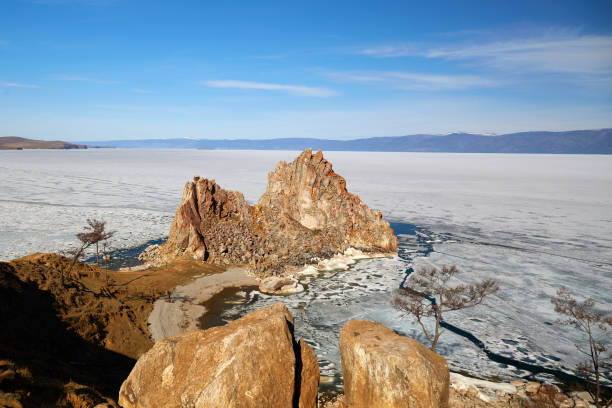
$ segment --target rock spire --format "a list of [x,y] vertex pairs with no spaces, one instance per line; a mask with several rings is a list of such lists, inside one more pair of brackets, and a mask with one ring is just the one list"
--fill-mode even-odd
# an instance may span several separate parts
[[371,210],[357,196],[347,192],[345,179],[334,172],[331,163],[324,158],[321,151],[314,153],[308,148],[290,163],[280,162],[273,172],[269,173],[267,189],[256,205],[250,206],[239,192],[224,190],[213,180],[196,177],[185,185],[182,199],[172,224],[167,242],[162,245],[157,256],[166,259],[184,255],[192,256],[207,262],[223,264],[246,264],[261,277],[285,272],[294,267],[315,263],[319,259],[328,258],[351,247],[369,253],[395,253],[397,249],[397,239],[388,222],[382,219],[382,213]]

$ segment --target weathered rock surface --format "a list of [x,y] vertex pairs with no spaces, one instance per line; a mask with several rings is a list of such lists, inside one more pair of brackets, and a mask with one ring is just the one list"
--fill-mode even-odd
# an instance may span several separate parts
[[193,182],[187,182],[183,192],[183,196],[170,229],[168,241],[160,247],[160,253],[171,257],[187,254],[206,261],[225,264],[234,263],[245,263],[250,260],[246,257],[253,245],[253,223],[252,210],[241,193],[222,189],[212,180],[195,177]]
[[318,364],[313,351],[303,340],[296,344],[293,335],[293,318],[283,303],[279,303],[251,313],[225,326],[190,332],[157,342],[154,347],[141,357],[120,390],[119,403],[123,408],[169,407],[315,407],[319,376]]
[[393,407],[432,408],[448,407],[449,391],[449,371],[445,359],[439,355],[434,353],[417,341],[397,334],[381,324],[366,321],[352,320],[340,329],[339,347],[341,355],[344,381],[345,399],[348,406],[352,408],[370,407],[389,408]]
[[274,171],[269,174],[267,190],[255,206],[249,206],[241,193],[222,189],[212,180],[195,177],[193,182],[187,182],[167,240],[157,251],[150,251],[153,258],[164,259],[185,255],[193,256],[207,262],[226,264],[246,264],[261,277],[282,273],[294,267],[315,263],[320,259],[327,258],[351,248],[370,253],[395,253],[397,249],[397,239],[388,223],[382,219],[382,214],[369,209],[357,196],[349,193],[346,188],[346,181],[332,170],[332,166],[319,150],[315,155],[310,149],[303,152],[291,163],[280,162]]
[[316,407],[317,404],[318,390],[320,376],[320,372],[317,359],[313,349],[302,339],[299,340],[299,348],[301,360],[300,383],[299,408]]

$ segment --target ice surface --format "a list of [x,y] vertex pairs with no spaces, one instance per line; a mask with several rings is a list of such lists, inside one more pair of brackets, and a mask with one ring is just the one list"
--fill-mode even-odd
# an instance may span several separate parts
[[38,251],[50,252],[65,249],[75,244],[74,234],[80,231],[87,217],[102,218],[107,221],[109,228],[118,231],[111,244],[116,248],[126,248],[166,236],[186,182],[196,175],[216,179],[224,188],[241,190],[248,201],[255,202],[265,189],[268,171],[273,168],[278,160],[292,158],[293,153],[279,151],[274,154],[242,152],[221,152],[190,150],[165,151],[100,149],[96,150],[52,150],[0,151],[0,260],[7,260]]
[[[612,302],[612,156],[329,152],[324,155],[347,181],[347,188],[390,220],[420,226],[416,237],[410,227],[401,238],[399,258],[362,260],[346,271],[328,271],[308,280],[306,291],[281,298],[259,294],[250,304],[228,306],[228,319],[279,300],[286,302],[296,318],[296,331],[315,347],[324,374],[338,377],[340,366],[337,344],[338,328],[352,318],[378,320],[397,331],[424,340],[417,326],[390,306],[391,293],[401,284],[410,267],[456,263],[462,271],[457,280],[466,282],[495,276],[502,290],[480,307],[447,315],[447,321],[479,338],[491,352],[528,363],[571,372],[578,358],[573,344],[581,340],[578,331],[558,325],[549,297],[563,284],[579,297],[593,296],[607,310]],[[53,251],[71,246],[86,217],[104,218],[117,233],[112,245],[125,248],[166,236],[185,183],[194,175],[216,179],[223,188],[242,191],[249,202],[254,203],[265,190],[267,175],[279,160],[292,160],[298,153],[285,151],[137,150],[106,149],[77,151],[0,151],[0,259],[6,260],[36,251]],[[453,369],[479,376],[508,378],[530,374],[527,370],[492,361],[480,348],[461,335],[446,330],[438,347]]]

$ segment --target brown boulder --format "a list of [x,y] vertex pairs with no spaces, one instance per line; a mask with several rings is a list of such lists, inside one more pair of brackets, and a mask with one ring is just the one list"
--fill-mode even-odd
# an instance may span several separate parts
[[297,406],[306,408],[315,407],[318,384],[318,363],[311,348],[303,341],[296,343],[293,336],[293,318],[284,304],[279,303],[251,313],[224,326],[190,332],[159,341],[145,354],[140,358],[121,388],[118,402],[123,408],[166,407],[292,407]]
[[342,363],[345,396],[348,406],[352,408],[370,407],[387,408],[395,407],[428,408],[448,407],[449,389],[449,371],[445,359],[439,355],[434,353],[420,343],[407,337],[398,335],[382,324],[366,321],[352,320],[340,329],[339,345]]
[[384,221],[381,213],[371,210],[357,196],[347,192],[345,179],[334,172],[331,163],[324,159],[321,150],[314,154],[309,148],[290,163],[280,162],[269,175],[267,188],[256,206],[249,206],[241,193],[222,189],[214,181],[197,177],[186,185],[166,242],[158,250],[142,256],[151,263],[183,255],[189,255],[207,262],[222,264],[246,264],[261,277],[269,276],[286,272],[288,268],[316,263],[320,259],[328,258],[351,247],[367,252],[386,253],[397,253],[397,239],[388,222]]

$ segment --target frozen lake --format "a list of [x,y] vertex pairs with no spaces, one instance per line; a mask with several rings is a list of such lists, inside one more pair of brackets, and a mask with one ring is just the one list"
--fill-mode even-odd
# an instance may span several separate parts
[[[338,328],[351,318],[377,320],[405,334],[419,337],[417,327],[390,307],[391,292],[399,286],[410,268],[433,265],[456,264],[462,271],[458,279],[467,282],[493,276],[502,289],[478,308],[447,315],[447,322],[481,340],[489,352],[516,360],[557,370],[571,371],[578,358],[573,344],[580,339],[574,330],[554,324],[556,317],[549,299],[560,285],[568,286],[575,296],[592,296],[607,309],[612,303],[612,156],[329,152],[324,154],[336,171],[347,179],[348,189],[393,222],[400,232],[407,224],[418,226],[420,235],[400,234],[400,256],[394,259],[380,259],[361,262],[352,270],[335,274],[311,282],[307,292],[283,298],[297,318],[296,331],[314,345],[325,374],[338,374],[339,360],[336,345]],[[0,260],[7,260],[36,251],[56,251],[70,247],[87,217],[104,218],[117,233],[112,244],[115,248],[128,248],[166,236],[185,182],[195,174],[214,179],[224,188],[242,191],[249,202],[255,203],[266,187],[267,175],[279,160],[292,160],[298,153],[285,151],[105,150],[0,151]],[[448,331],[442,335],[439,351],[448,359],[451,368],[482,377],[528,375],[530,371],[494,361],[465,336]],[[228,308],[227,317],[234,317],[280,299],[261,296],[253,305]]]

